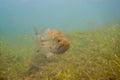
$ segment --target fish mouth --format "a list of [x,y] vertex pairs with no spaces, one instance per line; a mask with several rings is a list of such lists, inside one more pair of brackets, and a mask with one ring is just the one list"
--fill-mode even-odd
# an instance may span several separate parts
[[57,54],[59,53],[63,53],[67,50],[66,49],[64,45],[62,45],[57,48],[52,49],[50,52]]

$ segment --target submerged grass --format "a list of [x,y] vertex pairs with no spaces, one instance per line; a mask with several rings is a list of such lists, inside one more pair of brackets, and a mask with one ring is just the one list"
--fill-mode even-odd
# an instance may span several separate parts
[[68,39],[69,38],[71,46],[69,50],[64,54],[57,55],[57,54],[49,58],[46,58],[43,54],[37,53],[35,51],[36,45],[35,41],[35,37],[31,36],[32,35],[17,36],[13,38],[9,38],[2,36],[1,35],[0,42],[0,80],[120,80],[120,37],[120,25],[116,25],[118,26],[107,28],[103,30],[99,30],[88,32],[82,32],[78,31],[72,32],[67,34]]

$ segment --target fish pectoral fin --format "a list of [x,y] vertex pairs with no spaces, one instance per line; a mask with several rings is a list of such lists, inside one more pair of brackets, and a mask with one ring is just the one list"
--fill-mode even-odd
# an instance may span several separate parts
[[54,56],[54,54],[50,52],[49,51],[46,55],[47,58],[51,57],[53,54]]

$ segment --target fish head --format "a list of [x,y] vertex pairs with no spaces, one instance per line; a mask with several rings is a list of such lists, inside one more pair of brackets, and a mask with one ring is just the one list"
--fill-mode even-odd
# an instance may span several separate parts
[[64,37],[62,33],[61,35],[55,36],[54,39],[54,44],[55,42],[53,49],[51,51],[54,53],[61,54],[65,52],[69,49],[70,45],[68,40],[67,40],[65,36]]

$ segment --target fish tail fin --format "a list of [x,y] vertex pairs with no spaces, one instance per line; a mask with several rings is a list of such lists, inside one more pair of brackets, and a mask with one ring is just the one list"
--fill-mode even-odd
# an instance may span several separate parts
[[39,35],[38,31],[35,25],[34,27],[35,35]]
[[34,29],[37,41],[40,42],[41,40],[41,36],[38,31],[35,25],[34,28]]
[[41,39],[41,35],[40,35],[36,26],[32,27],[34,28],[35,36],[37,43],[38,47],[37,45],[36,52],[39,52],[40,48]]

